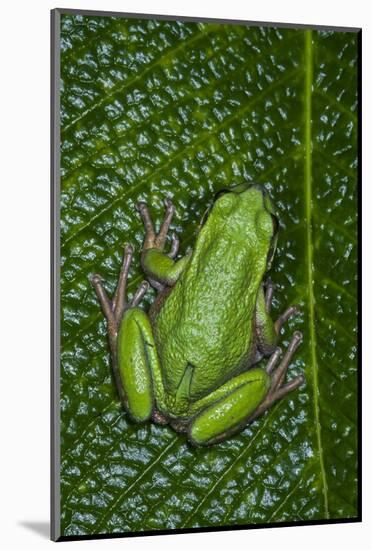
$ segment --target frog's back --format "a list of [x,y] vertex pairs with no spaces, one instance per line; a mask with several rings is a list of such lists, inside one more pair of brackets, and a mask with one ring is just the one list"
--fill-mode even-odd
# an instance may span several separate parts
[[[216,388],[247,366],[254,345],[253,324],[257,293],[262,277],[256,277],[257,273],[264,271],[264,261],[252,252],[248,252],[244,243],[234,243],[227,237],[209,241],[207,235],[200,239],[188,265],[161,309],[155,324],[155,334],[166,387],[169,394],[174,396],[188,365],[193,368],[189,399],[194,400],[207,394],[211,388]],[[248,251],[254,250],[253,245]]]

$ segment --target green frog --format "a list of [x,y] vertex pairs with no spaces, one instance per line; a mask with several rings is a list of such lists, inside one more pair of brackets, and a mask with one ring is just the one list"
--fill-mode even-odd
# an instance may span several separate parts
[[[148,280],[142,282],[129,303],[126,297],[127,278],[133,253],[132,245],[126,245],[119,281],[112,300],[108,297],[99,275],[93,275],[92,282],[107,320],[114,376],[121,401],[133,421],[169,424],[177,431],[186,433],[192,445],[202,446],[215,444],[242,430],[247,424],[262,414],[278,400],[297,388],[305,381],[302,373],[285,383],[287,369],[302,338],[300,331],[295,331],[283,357],[277,342],[281,327],[298,309],[292,305],[274,322],[270,315],[274,286],[270,280],[264,281],[275,254],[279,224],[272,201],[263,186],[245,183],[219,192],[203,220],[192,251],[178,259],[179,239],[173,235],[170,251],[165,251],[168,232],[175,209],[170,199],[165,199],[166,213],[157,234],[147,205],[141,201],[137,207],[144,224],[145,232],[141,263]],[[148,313],[138,306],[150,284],[157,290],[157,296]],[[264,357],[268,357],[265,367],[257,366]]]

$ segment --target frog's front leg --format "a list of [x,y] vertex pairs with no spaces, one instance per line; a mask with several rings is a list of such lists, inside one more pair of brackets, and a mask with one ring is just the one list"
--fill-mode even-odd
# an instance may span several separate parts
[[165,202],[166,209],[165,216],[158,233],[156,234],[155,230],[148,207],[144,202],[138,203],[137,208],[142,218],[145,229],[145,236],[141,261],[143,270],[146,274],[151,285],[158,290],[162,291],[167,286],[173,286],[179,277],[189,259],[188,254],[177,261],[174,260],[177,254],[179,246],[178,237],[174,234],[172,238],[172,244],[170,252],[167,255],[164,251],[166,240],[171,222],[175,209],[170,199],[166,199]]
[[282,314],[278,318],[274,323],[271,317],[271,308],[274,290],[275,286],[269,278],[266,283],[265,293],[262,284],[259,290],[256,304],[255,321],[258,340],[258,350],[256,360],[257,362],[263,356],[270,356],[276,348],[278,336],[282,327],[287,320],[298,313],[299,309],[297,306],[291,306]]
[[194,417],[189,427],[188,434],[190,440],[193,444],[202,446],[217,443],[227,438],[234,433],[240,431],[249,423],[262,414],[277,401],[300,386],[304,381],[304,375],[299,375],[283,385],[288,366],[296,350],[302,339],[301,333],[295,332],[284,356],[278,367],[277,365],[281,352],[280,348],[276,349],[266,365],[266,369],[256,368],[251,369],[235,377],[206,397],[193,405],[194,409],[198,411]]
[[142,282],[132,300],[128,302],[126,298],[126,292],[128,273],[133,251],[130,245],[125,248],[124,258],[117,288],[111,302],[103,286],[101,277],[95,274],[91,280],[94,287],[107,320],[113,371],[117,388],[121,401],[134,421],[141,422],[148,420],[152,415],[157,416],[153,406],[155,401],[161,405],[164,401],[164,393],[160,367],[150,322],[145,312],[137,307],[148,288],[147,280]]

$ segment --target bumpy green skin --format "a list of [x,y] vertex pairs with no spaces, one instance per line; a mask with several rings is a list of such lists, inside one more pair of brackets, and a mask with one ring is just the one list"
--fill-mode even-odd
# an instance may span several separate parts
[[205,224],[200,231],[192,254],[175,263],[162,252],[151,248],[145,251],[142,260],[143,268],[151,278],[174,286],[151,319],[151,324],[145,313],[137,308],[130,309],[124,315],[119,333],[118,346],[119,366],[129,412],[135,421],[147,420],[154,408],[170,421],[186,427],[190,440],[199,445],[210,444],[221,440],[243,425],[269,391],[270,379],[263,369],[249,368],[275,348],[276,336],[273,323],[266,311],[262,283],[275,234],[271,202],[258,186],[250,186],[240,191],[226,193],[216,200]]

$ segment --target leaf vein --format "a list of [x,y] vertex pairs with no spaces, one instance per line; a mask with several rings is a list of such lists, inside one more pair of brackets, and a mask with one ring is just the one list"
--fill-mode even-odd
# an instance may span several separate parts
[[[232,469],[235,465],[247,452],[250,448],[254,442],[263,431],[267,424],[270,417],[270,415],[266,415],[264,421],[250,441],[248,445],[242,449],[242,451],[238,453],[236,457],[230,464],[226,469],[220,476],[213,484],[208,491],[201,500],[197,506],[180,527],[184,528],[197,513],[202,506],[209,497],[220,484],[225,477]],[[280,407],[278,406],[276,410]]]
[[170,155],[168,159],[164,164],[160,164],[157,169],[152,172],[148,177],[134,185],[127,191],[118,196],[102,209],[98,211],[95,215],[91,217],[89,221],[74,232],[71,236],[64,240],[61,246],[62,249],[75,237],[90,226],[102,215],[109,211],[118,203],[125,199],[132,194],[134,190],[138,189],[147,183],[154,176],[160,173],[177,159],[182,157],[186,153],[194,151],[197,146],[224,128],[235,119],[252,108],[255,104],[259,102],[270,92],[291,78],[299,70],[295,68],[273,84],[265,89],[261,94],[257,96],[230,116],[225,118],[222,122],[218,123],[212,131],[201,132],[199,138],[183,149],[179,151],[174,155]]
[[193,43],[208,35],[213,29],[208,27],[206,30],[203,29],[193,35],[188,39],[180,42],[176,48],[170,47],[166,53],[158,58],[152,63],[145,68],[145,69],[128,80],[122,85],[115,89],[110,93],[105,95],[102,99],[94,103],[66,126],[61,130],[61,135],[73,126],[79,121],[99,107],[107,101],[113,98],[116,94],[120,93],[132,84],[140,80],[151,70],[165,61],[170,54],[173,56],[176,51],[176,53],[188,47]]
[[95,523],[93,530],[94,533],[98,533],[101,525],[105,523],[109,515],[122,501],[128,492],[156,465],[161,459],[175,444],[179,442],[179,438],[175,436],[170,442],[162,451],[142,472],[125,490],[117,496],[106,510],[98,522]]

